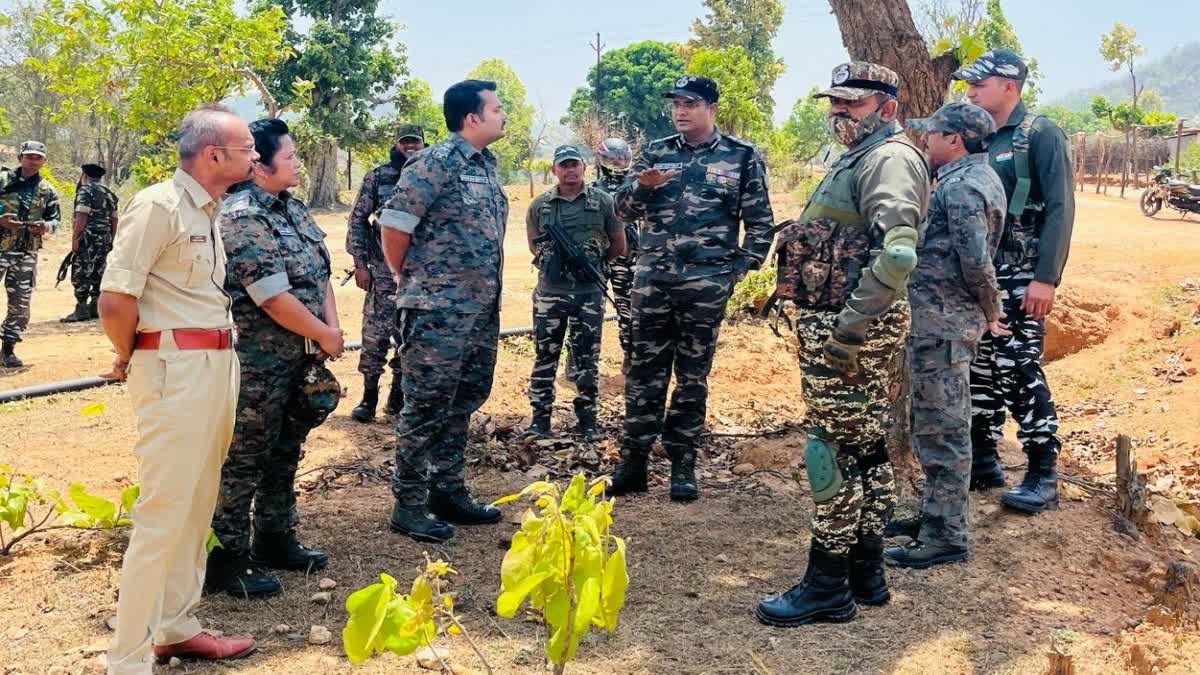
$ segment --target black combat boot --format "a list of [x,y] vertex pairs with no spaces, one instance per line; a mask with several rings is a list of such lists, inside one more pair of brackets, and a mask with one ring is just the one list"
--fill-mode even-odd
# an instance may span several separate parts
[[98,302],[98,296],[91,298],[87,304],[88,312],[88,318],[94,320],[99,319]]
[[14,352],[15,345],[15,341],[4,340],[0,349],[0,366],[7,368],[20,368],[24,366],[23,361],[16,356]]
[[1058,505],[1057,482],[1057,453],[1047,450],[1039,450],[1029,452],[1028,468],[1022,482],[1016,487],[1005,492],[1001,499],[1002,505],[1024,513],[1037,514],[1049,508],[1054,510]]
[[393,417],[399,414],[403,407],[403,395],[401,378],[399,374],[394,374],[390,386],[389,393],[385,407],[385,414]]
[[699,498],[698,483],[695,474],[695,452],[694,448],[671,447],[668,452],[671,458],[670,498],[674,501],[693,501]]
[[551,416],[549,412],[534,412],[529,426],[524,433],[525,437],[540,438],[546,438],[550,436],[551,432]]
[[363,397],[360,403],[351,410],[351,418],[359,422],[366,423],[372,421],[375,417],[378,400],[378,386],[379,376],[365,378]]
[[612,474],[612,481],[607,491],[611,495],[619,496],[635,493],[646,492],[648,488],[648,450],[632,449],[623,446],[621,457]]
[[432,489],[429,494],[429,503],[430,511],[439,519],[459,525],[467,525],[488,524],[497,522],[503,517],[500,509],[489,504],[476,501],[464,487],[454,491],[446,492]]
[[225,592],[238,597],[264,597],[277,594],[283,589],[275,576],[257,569],[247,555],[231,553],[218,546],[209,554],[204,587],[210,592]]
[[329,555],[322,551],[308,548],[298,541],[293,531],[277,533],[266,533],[256,532],[250,554],[250,559],[252,563],[270,568],[305,571],[313,571],[323,569],[329,563]]
[[576,432],[580,439],[589,443],[595,440],[596,436],[596,416],[594,411],[590,410],[582,410],[577,406],[576,411],[577,422],[576,427]]
[[91,319],[88,303],[85,301],[77,301],[74,311],[61,319],[59,321],[65,323],[76,322],[83,322]]
[[887,586],[883,560],[883,537],[866,537],[861,535],[850,551],[850,563],[849,582],[855,601],[862,605],[879,606],[887,604],[891,597]]
[[756,616],[764,624],[780,627],[793,627],[817,621],[839,623],[851,621],[857,615],[857,606],[849,584],[850,557],[846,555],[834,555],[815,542],[811,546],[807,570],[802,581],[786,592],[764,598],[756,607]]
[[884,532],[884,537],[893,537],[904,536],[915,540],[919,535],[922,519],[920,514],[918,514],[907,518],[892,519],[885,525]]
[[976,491],[985,490],[997,487],[1003,487],[1005,483],[1005,475],[1001,466],[995,440],[990,436],[990,432],[979,433],[972,432],[972,464],[969,491]]
[[906,545],[888,547],[884,553],[884,559],[888,565],[917,569],[925,569],[935,565],[968,561],[968,548],[924,542],[915,539]]
[[390,517],[389,524],[391,530],[398,533],[404,534],[417,541],[424,542],[441,543],[449,540],[455,536],[455,528],[448,523],[435,519],[424,505],[410,506],[403,505],[397,502],[394,507]]

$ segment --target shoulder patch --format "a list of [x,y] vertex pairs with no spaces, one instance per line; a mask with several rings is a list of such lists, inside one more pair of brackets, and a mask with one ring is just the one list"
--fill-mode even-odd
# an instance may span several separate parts
[[452,149],[450,145],[446,143],[439,143],[430,147],[428,151],[430,157],[440,160],[444,160],[449,157]]
[[672,134],[672,135],[654,140],[647,144],[647,147],[651,147],[677,141],[680,137],[680,134]]
[[729,134],[722,134],[723,138],[728,140],[731,144],[742,147],[752,149],[757,155],[757,146],[750,142]]

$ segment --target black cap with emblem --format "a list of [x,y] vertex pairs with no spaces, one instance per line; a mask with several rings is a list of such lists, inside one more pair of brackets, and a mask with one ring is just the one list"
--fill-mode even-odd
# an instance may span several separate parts
[[675,80],[673,89],[663,93],[664,98],[672,98],[678,96],[701,99],[710,104],[715,103],[719,100],[719,87],[715,81],[706,77],[694,75],[684,75]]

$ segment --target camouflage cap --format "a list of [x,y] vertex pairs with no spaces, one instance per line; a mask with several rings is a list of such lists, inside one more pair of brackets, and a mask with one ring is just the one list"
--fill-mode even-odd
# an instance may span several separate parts
[[830,97],[856,101],[881,92],[894,97],[899,94],[899,77],[893,70],[880,65],[863,61],[853,61],[839,65],[833,69],[830,87],[815,94],[814,98]]
[[403,140],[407,138],[416,138],[425,143],[425,139],[423,129],[420,125],[414,124],[403,124],[399,126],[396,137],[397,141]]
[[313,362],[305,371],[301,386],[302,395],[299,399],[300,406],[293,413],[297,419],[313,427],[320,425],[337,406],[342,394],[342,387],[335,377],[322,362]]
[[1008,49],[993,49],[985,52],[971,63],[954,73],[953,79],[971,82],[982,80],[993,76],[1020,81],[1024,81],[1028,73],[1028,68],[1022,59],[1014,52]]
[[47,153],[47,149],[44,143],[30,140],[22,143],[19,149],[19,155],[24,155],[28,154],[46,157]]
[[565,144],[557,147],[554,152],[553,164],[557,165],[562,162],[572,160],[584,161],[583,155],[575,145]]
[[662,94],[666,98],[672,98],[678,96],[705,100],[708,104],[717,103],[720,95],[717,83],[708,77],[686,74],[681,76],[674,81],[672,89]]
[[940,132],[958,134],[965,143],[985,140],[994,133],[996,129],[993,117],[982,108],[967,102],[954,102],[942,106],[932,116],[925,118],[914,118],[907,120],[906,126],[921,132]]

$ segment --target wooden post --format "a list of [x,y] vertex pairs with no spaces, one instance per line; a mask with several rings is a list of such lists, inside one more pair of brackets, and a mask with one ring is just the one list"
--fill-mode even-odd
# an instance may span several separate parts
[[347,152],[347,191],[353,191],[352,166],[352,152],[348,147]]
[[1136,525],[1142,525],[1148,510],[1146,502],[1146,489],[1142,479],[1137,470],[1136,452],[1132,446],[1130,437],[1121,433],[1117,439],[1116,453],[1117,493],[1117,504],[1121,515]]
[[1177,121],[1176,140],[1176,149],[1174,161],[1174,174],[1178,177],[1180,170],[1180,164],[1182,148],[1183,118]]

